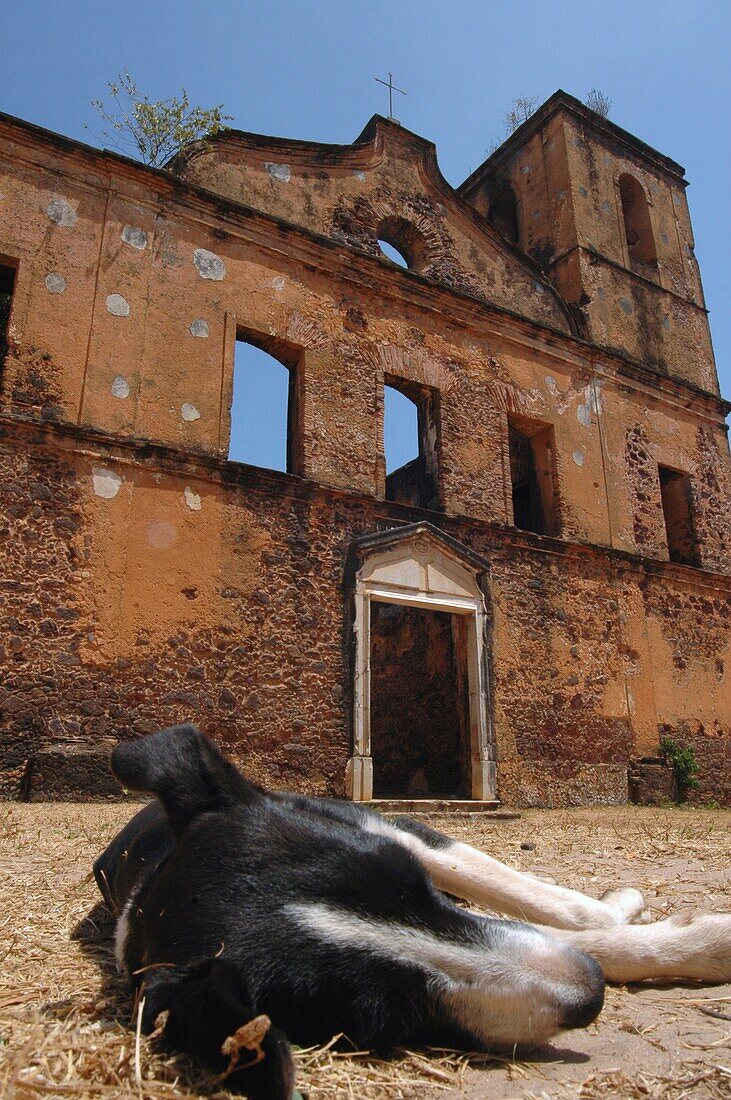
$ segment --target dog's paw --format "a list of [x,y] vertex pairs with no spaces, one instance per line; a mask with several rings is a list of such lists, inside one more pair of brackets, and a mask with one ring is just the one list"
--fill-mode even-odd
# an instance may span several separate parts
[[643,896],[637,889],[630,887],[620,887],[607,890],[601,897],[601,901],[617,913],[619,917],[619,923],[626,924],[643,924],[652,922],[652,917],[645,904]]

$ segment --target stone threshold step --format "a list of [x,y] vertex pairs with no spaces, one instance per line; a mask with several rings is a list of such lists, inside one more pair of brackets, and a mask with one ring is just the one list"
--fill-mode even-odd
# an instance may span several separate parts
[[500,801],[456,799],[373,799],[363,804],[382,813],[393,814],[397,813],[420,814],[463,814],[467,815],[482,814],[496,820],[517,820],[521,816],[518,812],[500,811]]

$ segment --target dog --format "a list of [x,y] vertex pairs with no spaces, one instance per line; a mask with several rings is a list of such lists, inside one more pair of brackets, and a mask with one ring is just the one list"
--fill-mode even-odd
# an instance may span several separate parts
[[[468,1049],[541,1043],[562,1030],[588,1026],[602,1010],[605,982],[665,978],[731,981],[731,915],[716,914],[648,923],[642,896],[630,887],[611,891],[598,900],[528,876],[410,819],[388,820],[359,804],[266,791],[246,779],[194,725],[180,725],[114,748],[111,769],[124,787],[154,796],[95,861],[94,876],[107,905],[116,917],[116,956],[137,994],[142,1030],[156,1033],[169,1047],[187,1052],[253,1100],[290,1100],[295,1077],[290,1044],[315,1045],[343,1032],[361,1050],[430,1043]],[[514,919],[492,919],[456,905],[454,897],[478,903]]]

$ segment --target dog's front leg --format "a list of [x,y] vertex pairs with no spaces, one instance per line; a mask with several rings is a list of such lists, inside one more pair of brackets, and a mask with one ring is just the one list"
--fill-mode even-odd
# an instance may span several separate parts
[[595,928],[578,931],[544,927],[542,931],[596,958],[601,965],[607,979],[614,982],[633,982],[651,979],[690,979],[718,983],[731,982],[731,913],[693,914],[681,913],[651,924],[610,928]]

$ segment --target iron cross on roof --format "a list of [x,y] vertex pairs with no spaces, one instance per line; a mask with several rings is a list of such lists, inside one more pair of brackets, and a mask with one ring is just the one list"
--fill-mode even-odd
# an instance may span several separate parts
[[392,94],[394,90],[404,95],[407,95],[406,91],[398,88],[392,83],[392,73],[389,72],[389,81],[387,82],[379,78],[373,78],[378,82],[382,84],[389,89],[389,120],[398,121],[393,117]]

